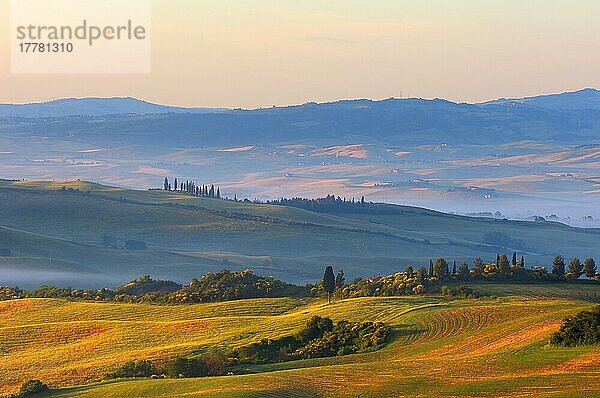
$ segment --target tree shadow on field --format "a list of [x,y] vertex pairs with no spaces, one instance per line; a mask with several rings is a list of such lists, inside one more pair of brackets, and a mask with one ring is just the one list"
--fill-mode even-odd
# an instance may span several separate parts
[[414,328],[420,326],[416,324],[399,324],[394,326],[391,332],[389,341],[387,345],[396,343],[409,342],[417,338],[418,336],[427,332],[427,330]]
[[260,391],[252,392],[243,396],[249,398],[318,398],[322,396],[315,391],[303,388],[289,388],[284,388],[266,391]]

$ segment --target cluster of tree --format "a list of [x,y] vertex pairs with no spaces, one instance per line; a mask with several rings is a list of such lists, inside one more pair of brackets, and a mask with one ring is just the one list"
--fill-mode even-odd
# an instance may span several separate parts
[[511,281],[543,281],[576,280],[583,276],[590,278],[600,279],[595,261],[592,257],[587,257],[583,262],[575,256],[567,265],[564,258],[559,255],[554,258],[550,273],[545,267],[537,266],[525,267],[525,259],[522,255],[519,259],[517,253],[513,252],[511,261],[506,254],[498,254],[495,262],[485,263],[479,256],[474,260],[472,268],[464,262],[457,266],[455,260],[451,270],[447,261],[441,257],[434,262],[430,260],[428,275],[437,277],[441,280],[449,279],[460,280],[477,279]]
[[544,281],[575,280],[584,275],[590,279],[595,278],[600,280],[600,276],[597,272],[596,261],[591,257],[587,257],[583,262],[574,256],[567,266],[564,258],[559,255],[553,259],[550,273],[545,267],[537,266],[532,266],[527,269],[525,267],[525,257],[517,258],[517,254],[513,253],[511,262],[505,254],[499,254],[496,258],[496,262],[486,263],[479,257],[474,260],[474,269],[469,269],[468,265],[464,263],[460,265],[458,272],[453,271],[449,276],[464,280],[469,278],[497,280]]
[[600,306],[597,306],[590,310],[580,312],[574,316],[564,320],[559,330],[551,336],[550,344],[561,346],[566,346],[570,347],[584,345],[592,345],[600,343]]
[[128,250],[147,250],[147,243],[143,241],[131,239],[125,240],[121,246],[115,237],[104,233],[101,237],[101,241],[102,247],[109,248],[122,248]]
[[83,290],[45,285],[31,290],[22,290],[16,287],[0,286],[0,300],[4,300],[24,298],[59,298],[140,303],[144,302],[161,303],[199,303],[254,298],[285,297],[305,297],[309,295],[310,286],[299,286],[287,283],[273,278],[256,275],[250,269],[239,272],[232,272],[228,270],[224,270],[214,273],[207,273],[199,279],[194,279],[187,285],[183,286],[171,281],[159,280],[154,280],[148,275],[131,281],[114,289],[107,288]]
[[182,285],[172,281],[164,280],[154,280],[148,274],[139,278],[137,278],[114,289],[115,294],[122,294],[136,296],[159,292],[171,293],[181,289]]
[[209,302],[240,299],[254,298],[306,296],[310,288],[290,284],[270,277],[264,277],[254,274],[251,268],[240,272],[232,272],[228,270],[223,270],[216,273],[208,273],[202,276],[200,280],[194,279],[187,285],[169,295],[169,302],[175,302],[191,303],[200,302]]
[[526,244],[521,240],[513,238],[505,233],[497,231],[492,232],[488,232],[483,235],[483,242],[487,244],[501,248],[510,248],[522,250],[528,250]]
[[124,364],[118,369],[107,374],[107,378],[155,378],[162,377],[179,378],[217,376],[223,375],[226,367],[226,361],[223,356],[215,354],[207,354],[192,358],[183,357],[179,356],[170,360],[162,366],[158,366],[148,360],[129,361]]
[[358,279],[349,284],[336,287],[335,291],[337,296],[342,299],[347,298],[369,296],[387,296],[410,295],[416,295],[439,292],[440,281],[438,277],[428,275],[423,266],[415,271],[411,266],[408,266],[406,272],[400,272],[386,276],[375,275],[368,278]]
[[316,212],[336,212],[340,213],[349,212],[355,212],[359,209],[363,209],[369,204],[365,202],[364,196],[362,196],[360,200],[342,198],[338,196],[328,195],[322,198],[311,199],[296,197],[290,199],[282,198],[277,200],[265,202],[268,204],[280,205],[300,208]]
[[28,380],[21,385],[19,392],[7,396],[4,398],[25,398],[29,397],[34,396],[41,393],[47,392],[49,389],[46,384],[39,380]]
[[264,339],[259,342],[240,348],[233,352],[232,356],[238,363],[270,363],[301,359],[345,355],[378,349],[388,341],[391,331],[390,327],[380,322],[374,322],[355,323],[342,320],[335,325],[331,319],[314,316],[309,321],[304,328],[295,335],[281,337],[277,339]]
[[170,191],[179,191],[190,195],[214,198],[221,198],[220,187],[215,187],[214,183],[210,185],[198,185],[193,181],[186,180],[184,183],[181,179],[178,183],[178,178],[174,178],[172,185],[166,176],[163,183],[163,189]]

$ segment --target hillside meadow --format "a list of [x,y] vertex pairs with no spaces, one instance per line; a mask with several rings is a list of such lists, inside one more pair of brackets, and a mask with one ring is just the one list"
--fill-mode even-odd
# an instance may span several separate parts
[[[514,285],[476,284],[477,288],[495,296],[469,300],[449,300],[434,296],[410,297],[371,297],[337,300],[331,306],[319,299],[256,299],[204,304],[170,306],[143,304],[104,303],[47,299],[28,299],[0,302],[0,394],[14,391],[25,379],[41,379],[53,388],[47,397],[282,397],[339,397],[454,396],[469,397],[534,396],[557,397],[600,397],[600,387],[595,381],[600,375],[600,347],[561,348],[548,345],[550,334],[558,329],[562,319],[593,305],[581,298],[582,289],[594,295],[599,287],[591,285],[550,284],[546,285],[521,285],[511,294]],[[235,348],[265,338],[273,338],[296,332],[313,314],[352,321],[381,321],[393,326],[393,339],[381,350],[361,354],[260,365],[240,365],[233,369],[233,375],[192,379],[127,380],[103,381],[104,375],[131,359],[150,359],[159,363],[180,354],[192,356],[214,350]]]
[[[600,257],[597,244],[600,230],[574,228],[554,222],[524,222],[457,216],[414,207],[378,204],[369,205],[372,211],[351,213],[315,212],[291,207],[196,197],[177,192],[157,190],[147,191],[125,189],[80,181],[60,182],[0,181],[0,248],[11,249],[12,258],[0,258],[0,280],[5,284],[33,287],[43,283],[84,287],[102,287],[147,274],[160,278],[185,282],[204,273],[225,268],[240,270],[251,267],[257,272],[295,283],[311,283],[320,278],[324,263],[343,268],[348,278],[373,274],[392,274],[408,264],[418,267],[437,257],[469,263],[477,256],[487,259],[495,258],[497,253],[516,251],[525,256],[528,265],[549,265],[557,252],[568,258]],[[147,250],[125,250],[123,245],[128,239],[147,243]],[[489,242],[486,237],[490,232],[505,237],[503,242]],[[118,247],[103,247],[103,236],[113,237]]]

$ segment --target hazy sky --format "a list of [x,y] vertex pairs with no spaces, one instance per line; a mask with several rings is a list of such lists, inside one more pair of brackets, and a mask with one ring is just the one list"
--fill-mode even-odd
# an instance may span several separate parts
[[272,0],[154,0],[152,12],[152,73],[147,75],[10,75],[8,0],[0,0],[0,102],[32,102],[64,97],[105,96],[132,96],[155,102],[186,106],[255,107],[351,98],[381,98],[406,96],[437,97],[470,102],[502,97],[531,95],[600,86],[600,0],[497,0],[416,0],[412,1],[392,0]]

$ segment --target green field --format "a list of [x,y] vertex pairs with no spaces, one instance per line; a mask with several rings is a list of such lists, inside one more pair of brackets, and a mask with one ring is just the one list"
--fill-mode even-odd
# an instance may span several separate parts
[[[444,396],[467,397],[533,396],[556,397],[600,397],[600,347],[560,348],[547,345],[548,337],[560,326],[561,319],[593,305],[580,299],[582,287],[578,285],[518,285],[517,294],[509,294],[514,285],[484,284],[475,286],[496,296],[472,300],[449,300],[438,297],[371,297],[337,301],[330,305],[318,299],[258,299],[206,304],[168,306],[164,305],[76,302],[47,299],[28,299],[0,302],[0,393],[13,390],[26,379],[38,378],[55,388],[48,396],[57,397],[292,397],[296,396],[351,397]],[[268,337],[276,337],[297,331],[313,315],[356,321],[384,321],[394,329],[392,341],[380,351],[332,358],[302,360],[268,365],[248,365],[234,369],[234,375],[192,379],[129,380],[101,381],[104,375],[130,359],[150,359],[159,363],[179,354],[193,355],[220,348],[229,349]],[[595,294],[600,288],[585,284],[584,288]]]
[[[175,192],[130,190],[83,182],[13,182],[0,180],[0,248],[10,248],[14,257],[0,257],[0,283],[32,287],[40,283],[69,284],[78,287],[99,287],[118,284],[144,274],[185,282],[206,272],[228,268],[235,271],[251,267],[259,274],[275,276],[286,281],[300,283],[313,282],[320,277],[324,264],[332,264],[337,268],[343,268],[348,278],[373,274],[390,274],[403,269],[408,263],[416,266],[427,263],[429,259],[441,256],[451,260],[471,262],[477,256],[493,260],[499,250],[516,251],[526,256],[527,265],[548,265],[556,253],[569,257],[600,256],[598,244],[599,230],[573,228],[550,222],[518,222],[456,216],[413,207],[380,205],[388,214],[323,214],[287,207],[193,197]],[[525,243],[526,251],[515,248],[502,249],[485,243],[483,236],[489,232],[500,232]],[[111,235],[120,243],[132,239],[148,242],[148,250],[139,251],[100,247],[103,234]],[[62,186],[73,188],[77,192],[59,192]]]

